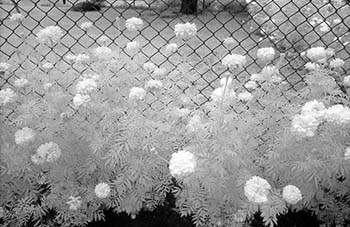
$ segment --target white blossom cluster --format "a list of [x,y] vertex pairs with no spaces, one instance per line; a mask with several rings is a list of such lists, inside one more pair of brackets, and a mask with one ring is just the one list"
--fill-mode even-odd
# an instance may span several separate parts
[[6,105],[8,103],[14,102],[15,100],[16,95],[14,91],[12,89],[8,88],[0,90],[0,106],[2,105]]
[[73,103],[75,107],[84,106],[91,101],[91,95],[90,97],[91,92],[95,91],[96,90],[98,86],[96,80],[100,79],[99,78],[99,75],[92,74],[94,75],[84,75],[82,80],[77,83],[76,88],[77,93],[74,97],[73,99]]
[[84,79],[78,82],[76,86],[76,91],[81,94],[88,94],[97,89],[97,85],[96,81],[90,78],[84,78]]
[[29,81],[27,79],[23,78],[20,78],[14,81],[14,86],[18,88],[20,88],[24,87],[29,84]]
[[62,30],[60,27],[56,26],[49,26],[41,30],[37,33],[37,37],[38,41],[42,44],[46,44],[50,46],[52,46],[60,41],[60,40],[63,36],[64,35]]
[[181,150],[172,154],[171,158],[169,162],[169,169],[172,176],[177,178],[181,178],[186,176],[190,174],[195,171],[196,165],[196,160],[194,155],[190,152],[185,150]]
[[254,74],[252,74],[250,80],[252,81],[256,81],[261,83],[266,81],[272,83],[277,84],[281,82],[282,80],[282,78],[278,75],[280,75],[279,70],[276,66],[271,65],[269,66],[265,66],[260,73]]
[[106,61],[111,59],[113,57],[113,53],[112,49],[106,46],[99,46],[101,47],[96,47],[93,51],[94,56],[97,58],[97,59]]
[[328,60],[327,59],[331,57],[335,54],[334,50],[330,48],[326,49],[323,47],[314,47],[307,50],[306,55],[312,62],[317,63],[324,63]]
[[143,69],[148,73],[152,73],[157,67],[154,63],[150,62],[146,62],[145,64],[144,62]]
[[275,56],[275,52],[274,48],[270,47],[264,47],[266,48],[262,48],[258,49],[257,54],[257,58],[258,60],[268,62],[273,60]]
[[141,100],[145,98],[146,94],[146,90],[142,88],[138,87],[134,87],[130,89],[129,95],[129,99],[134,100]]
[[284,187],[282,192],[282,196],[285,201],[290,204],[295,204],[301,200],[302,200],[302,195],[300,191],[296,186],[292,185],[288,185]]
[[126,48],[126,50],[132,54],[136,54],[139,50],[140,48],[140,44],[136,41],[131,41],[133,42],[128,42]]
[[340,104],[336,104],[338,105],[334,105],[323,111],[323,119],[327,121],[327,122],[331,122],[333,123],[342,126],[340,125],[349,124],[350,122],[350,108]]
[[188,22],[184,24],[182,24],[180,23],[175,25],[175,29],[174,31],[176,36],[184,40],[188,40],[196,35],[197,31],[197,28],[195,24],[193,22],[192,24]]
[[339,58],[334,58],[336,59],[331,60],[329,63],[330,68],[339,68],[343,66],[344,66],[345,63],[344,60],[343,60]]
[[304,66],[307,70],[312,71],[319,69],[320,69],[320,67],[317,63],[307,62]]
[[86,54],[81,53],[81,54],[76,55],[70,54],[66,55],[66,57],[65,57],[69,62],[74,63],[72,62],[76,63],[80,63],[81,64],[86,63],[90,60],[90,56]]
[[70,200],[66,203],[69,205],[69,209],[74,210],[78,210],[81,206],[81,202],[82,204],[81,198],[80,196],[74,197],[75,196],[70,196],[69,199]]
[[271,185],[264,179],[257,176],[254,176],[247,181],[246,182],[244,188],[244,193],[248,200],[255,203],[260,203],[267,202],[268,200],[269,190],[271,189]]
[[175,43],[171,43],[166,46],[166,51],[170,53],[173,53],[177,51],[178,49],[178,45]]
[[244,67],[247,62],[246,57],[242,55],[235,54],[231,54],[226,56],[222,59],[222,64],[228,68],[240,68],[240,69]]
[[111,189],[109,185],[106,183],[100,183],[95,186],[95,193],[97,197],[102,199],[108,197],[110,193]]
[[53,162],[57,160],[58,160],[61,155],[61,151],[58,144],[51,142],[47,142],[49,143],[42,144],[37,150],[36,154],[32,155],[31,159],[33,163],[37,164],[38,165],[42,164],[45,162]]
[[134,17],[127,19],[125,25],[128,31],[137,31],[142,29],[143,25],[143,21],[141,19]]
[[242,92],[237,95],[238,99],[242,101],[243,102],[248,102],[254,97],[250,92],[246,91]]
[[16,131],[15,136],[15,143],[19,145],[24,144],[28,142],[33,140],[36,134],[32,129],[28,127],[24,127],[23,129]]
[[230,103],[236,98],[236,94],[234,90],[230,86],[226,86],[226,88],[225,90],[225,86],[221,86],[215,89],[214,90],[211,95],[211,99],[216,103],[221,103],[226,104],[226,105]]

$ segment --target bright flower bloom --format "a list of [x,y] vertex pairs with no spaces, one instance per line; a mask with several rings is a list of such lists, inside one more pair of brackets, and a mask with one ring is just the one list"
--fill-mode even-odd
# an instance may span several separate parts
[[48,143],[43,144],[38,148],[37,153],[40,157],[42,157],[48,162],[53,162],[57,160],[61,155],[61,151],[58,144],[52,142],[48,142]]
[[251,90],[255,90],[258,86],[258,84],[254,81],[250,80],[244,85],[247,89]]
[[134,54],[135,54],[139,51],[140,47],[140,44],[136,41],[132,41],[134,42],[129,42],[126,47],[126,50]]
[[331,60],[329,64],[330,67],[333,68],[338,68],[344,66],[344,62],[345,64],[344,60],[340,59],[341,58],[338,58]]
[[222,60],[222,64],[227,67],[239,68],[243,68],[246,63],[246,57],[242,55],[234,54],[233,54],[225,56]]
[[350,75],[346,76],[345,75],[343,82],[344,85],[348,87],[350,87]]
[[252,74],[250,80],[255,81],[262,82],[266,81],[268,82],[277,83],[281,81],[282,79],[278,76],[279,74],[279,69],[275,66],[265,66],[260,73],[256,74]]
[[93,26],[93,23],[91,22],[84,22],[80,25],[81,29],[86,30],[87,30]]
[[346,151],[344,155],[344,159],[346,160],[350,160],[350,147],[346,148]]
[[86,54],[79,54],[73,57],[75,58],[72,60],[76,62],[74,63],[80,63],[82,64],[88,62],[90,60],[90,56]]
[[169,162],[169,168],[170,172],[173,177],[181,178],[190,174],[195,171],[196,164],[196,160],[194,155],[190,152],[183,150],[182,150],[172,154],[171,158]]
[[303,115],[310,115],[314,117],[320,121],[323,116],[323,112],[325,109],[325,107],[323,103],[321,102],[316,101],[318,100],[314,100],[312,101],[306,102],[302,108],[301,113]]
[[260,203],[267,202],[268,200],[269,190],[271,189],[271,185],[264,179],[261,178],[257,176],[254,176],[248,180],[245,184],[244,189],[244,193],[248,200],[255,203]]
[[25,127],[23,129],[19,130],[15,133],[15,143],[19,145],[22,144],[24,144],[28,142],[33,140],[36,134],[31,128]]
[[146,90],[145,90],[142,88],[136,87],[134,87],[130,89],[129,98],[133,100],[141,100],[145,98],[146,94]]
[[[225,86],[225,85],[228,87],[230,87],[231,86],[233,81],[232,77],[223,77],[223,78],[220,79],[220,84],[221,86]],[[226,80],[227,80],[227,86],[226,84]],[[228,80],[226,79],[229,78],[228,79]]]
[[257,58],[262,61],[267,61],[265,62],[271,61],[273,60],[275,56],[275,52],[274,48],[270,47],[265,47],[267,48],[262,48],[258,49],[257,54]]
[[106,183],[100,183],[95,186],[95,193],[97,197],[102,199],[108,197],[108,194],[109,196],[111,190],[109,185]]
[[241,100],[241,101],[246,102],[250,101],[253,97],[253,96],[250,92],[246,91],[245,92],[239,93],[237,97]]
[[323,47],[314,47],[307,50],[307,54],[306,54],[309,59],[314,62],[322,62],[326,60],[327,58],[327,52],[325,48]]
[[231,37],[228,37],[224,39],[223,44],[226,48],[230,50],[231,49],[237,45],[238,44],[236,40],[235,39]]
[[[212,92],[211,97],[213,101],[219,103],[223,102],[223,103],[227,104],[231,103],[231,102],[235,97],[236,99],[236,94],[234,90],[228,87],[226,87],[226,91],[223,85],[222,87],[217,88]],[[225,95],[224,93],[225,90]]]
[[196,35],[197,31],[196,25],[193,22],[192,24],[188,22],[184,24],[180,24],[180,23],[175,25],[175,29],[174,31],[176,36],[184,40],[188,40]]
[[19,22],[23,21],[24,17],[25,16],[20,13],[15,13],[11,15],[10,18],[11,21],[15,21]]
[[337,104],[337,105],[332,106],[327,109],[323,111],[323,117],[326,121],[334,123],[340,125],[342,125],[350,123],[350,108],[342,105],[341,104]]
[[97,89],[97,83],[92,79],[86,78],[81,81],[78,82],[76,86],[77,93],[82,94],[87,94]]
[[94,56],[100,60],[110,60],[108,59],[112,58],[113,51],[108,47],[104,46],[99,47],[95,48],[93,52]]
[[304,65],[306,69],[311,71],[314,70],[318,69],[321,67],[316,63],[309,62]]
[[157,80],[150,80],[146,82],[145,87],[147,89],[160,89],[163,85],[161,81]]
[[4,89],[0,90],[0,105],[4,105],[11,102],[14,102],[16,94],[15,95],[14,91],[9,88]]
[[166,46],[166,51],[172,53],[176,52],[178,48],[178,45],[175,43],[171,43]]
[[27,86],[29,82],[28,80],[24,78],[21,78],[14,81],[15,88],[16,87],[21,88],[26,86],[26,84]]
[[91,97],[88,95],[83,95],[78,93],[78,94],[75,95],[73,99],[73,103],[75,107],[84,106],[91,101]]
[[8,71],[11,66],[11,65],[5,62],[0,62],[0,72],[3,72]]
[[66,203],[70,206],[69,209],[74,210],[78,210],[81,206],[82,200],[81,202],[81,197],[79,196],[75,197],[71,196],[69,197],[69,201]]
[[144,62],[143,69],[148,73],[152,73],[157,67],[154,63],[150,62],[146,62],[145,64]]
[[56,26],[49,26],[41,30],[37,33],[37,37],[38,41],[42,44],[46,44],[52,46],[60,41],[60,40],[63,36],[63,32],[62,29]]
[[288,185],[283,188],[282,196],[284,200],[288,203],[293,204],[295,204],[301,200],[302,200],[302,196],[300,191],[296,186],[292,185]]
[[311,115],[297,115],[293,117],[292,123],[291,132],[296,135],[303,137],[313,137],[318,126],[321,122]]
[[125,25],[128,31],[137,31],[142,29],[143,25],[143,21],[141,19],[134,17],[127,19]]

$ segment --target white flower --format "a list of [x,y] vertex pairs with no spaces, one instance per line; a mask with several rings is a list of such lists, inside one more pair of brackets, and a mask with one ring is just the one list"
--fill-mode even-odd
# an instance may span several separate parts
[[187,40],[195,36],[197,32],[197,29],[195,24],[193,22],[192,24],[188,22],[184,24],[180,24],[180,23],[175,25],[175,29],[174,31],[176,36],[184,40]]
[[80,63],[82,64],[88,62],[90,60],[90,56],[86,54],[77,54],[79,55],[75,56],[73,61],[77,62],[75,63]]
[[126,47],[126,50],[134,54],[138,52],[140,48],[140,44],[136,41],[132,41],[134,42],[129,42]]
[[166,51],[172,53],[176,52],[178,48],[178,45],[175,43],[171,43],[166,46]]
[[281,81],[282,80],[279,76],[278,78],[279,73],[279,69],[275,66],[271,65],[272,66],[265,66],[260,73],[256,74],[252,74],[250,80],[255,81],[262,82],[266,81],[268,82],[277,83]]
[[350,87],[350,75],[346,76],[345,75],[343,82],[344,85],[348,87]]
[[95,186],[95,193],[97,197],[102,199],[108,197],[108,194],[109,196],[111,190],[109,185],[106,183],[100,183]]
[[24,19],[24,15],[23,15],[20,13],[15,13],[11,15],[10,18],[11,21],[15,21],[20,22]]
[[69,54],[65,56],[66,59],[71,62],[71,63],[75,61],[76,57],[76,56],[72,54]]
[[150,62],[146,62],[145,64],[144,62],[143,69],[148,73],[152,73],[157,67],[154,63]]
[[196,160],[194,155],[190,152],[183,150],[182,150],[172,154],[171,158],[169,162],[169,169],[172,176],[181,178],[188,175],[193,172],[195,171],[196,164]]
[[241,101],[246,102],[250,101],[253,97],[253,95],[249,92],[246,91],[246,92],[239,93],[237,97],[238,97]]
[[28,142],[33,140],[36,134],[31,128],[25,127],[23,129],[19,130],[15,133],[15,143],[19,145],[24,144]]
[[250,80],[244,85],[247,89],[251,90],[255,90],[258,86],[258,84],[254,81],[252,80]]
[[27,84],[28,86],[29,81],[27,79],[23,78],[20,78],[14,81],[15,88],[16,87],[21,88],[26,86]]
[[326,51],[327,58],[329,58],[335,55],[335,50],[332,48],[327,48]]
[[[220,84],[221,86],[225,86],[225,84],[228,88],[229,87],[231,86],[233,81],[232,77],[228,77],[228,80],[227,79],[227,77],[224,77],[220,79]],[[226,83],[226,79],[227,80],[227,86]]]
[[145,87],[147,89],[160,89],[163,85],[161,81],[157,80],[150,80],[146,82]]
[[342,67],[344,64],[345,63],[344,60],[340,59],[341,58],[338,58],[331,60],[329,64],[329,65],[331,68],[335,68]]
[[337,105],[332,106],[327,109],[323,111],[323,117],[326,121],[338,124],[338,125],[342,125],[350,123],[350,108],[342,105],[341,104],[337,104]]
[[128,31],[137,31],[142,29],[143,25],[143,21],[141,19],[134,17],[127,19],[125,25]]
[[232,37],[228,37],[224,39],[223,44],[226,48],[230,50],[231,49],[237,45],[238,45],[237,41],[233,38]]
[[[230,88],[226,87],[226,91],[222,85],[222,87],[217,88],[212,92],[211,97],[214,102],[221,103],[222,99],[223,101],[223,103],[228,104],[235,98],[236,98],[236,94],[234,90]],[[225,94],[224,95],[224,90],[225,90]]]
[[307,54],[306,54],[309,59],[314,62],[322,62],[327,59],[327,52],[325,48],[323,47],[314,47],[307,50]]
[[296,135],[302,137],[312,137],[314,136],[318,126],[320,123],[321,122],[312,115],[297,115],[293,117],[292,121],[291,132]]
[[325,107],[323,103],[321,102],[316,101],[318,100],[314,100],[312,101],[306,102],[302,108],[301,113],[303,115],[310,115],[314,117],[320,121],[323,116],[323,112],[325,109]]
[[167,71],[166,70],[166,69],[162,67],[158,68],[158,67],[154,70],[153,75],[155,77],[160,77],[165,75]]
[[80,25],[81,29],[86,30],[87,30],[93,26],[93,23],[89,21],[90,22],[84,22]]
[[348,147],[348,149],[347,147],[344,155],[344,159],[346,160],[350,160],[350,147]]
[[55,66],[53,64],[49,62],[45,62],[42,66],[45,70],[49,70],[53,68]]
[[0,72],[3,72],[8,71],[11,66],[11,65],[5,62],[0,62]]
[[309,62],[304,65],[306,69],[311,70],[309,71],[315,70],[320,68],[320,66],[316,63]]
[[44,89],[47,90],[48,90],[54,85],[51,83],[45,83],[44,85]]
[[320,25],[320,31],[324,32],[328,32],[330,29],[330,25],[329,27],[328,22],[322,22]]
[[292,185],[288,185],[283,188],[282,196],[284,200],[288,203],[293,204],[295,204],[301,200],[302,200],[302,196],[300,191],[296,186]]
[[144,88],[137,87],[133,87],[132,89],[131,87],[129,94],[129,98],[133,100],[141,100],[145,98],[146,94],[146,90],[142,89]]
[[45,159],[45,161],[49,162],[53,162],[57,160],[61,155],[61,151],[58,144],[52,142],[48,142],[39,146],[39,147],[37,150],[37,154],[41,157]]
[[69,201],[66,203],[71,206],[68,208],[72,210],[78,210],[81,206],[81,202],[82,204],[81,198],[80,196],[76,197],[71,196],[69,197]]
[[234,54],[233,54],[225,56],[222,60],[222,64],[227,67],[239,68],[243,68],[246,63],[246,57],[242,55]]
[[42,156],[37,153],[31,156],[31,160],[34,164],[39,165],[40,165],[44,164],[45,160],[45,156]]
[[37,33],[37,37],[38,41],[42,44],[47,44],[51,46],[59,42],[62,37],[63,37],[63,33],[62,29],[56,26],[49,26],[41,30]]
[[86,78],[81,81],[78,82],[76,86],[77,93],[84,94],[90,93],[91,92],[97,89],[97,84],[94,79]]
[[257,54],[257,58],[262,61],[267,61],[265,62],[271,61],[273,60],[275,56],[275,52],[274,48],[270,47],[265,47],[267,48],[262,48],[258,49]]
[[254,176],[248,180],[245,184],[244,189],[244,193],[248,200],[255,203],[260,203],[267,202],[268,200],[269,190],[271,189],[271,185],[264,179],[261,178],[257,176]]
[[85,105],[89,102],[91,101],[91,97],[88,95],[83,95],[78,93],[78,94],[75,95],[73,99],[73,103],[75,107],[78,107],[82,105],[84,106]]
[[97,41],[98,43],[102,43],[103,45],[107,45],[106,44],[109,40],[109,38],[105,35],[101,35],[103,36],[99,37]]
[[0,90],[0,105],[4,105],[8,103],[14,102],[15,98],[16,95],[12,89],[8,88]]
[[112,56],[113,52],[110,48],[105,46],[103,46],[95,48],[93,52],[94,56],[100,60],[109,60]]

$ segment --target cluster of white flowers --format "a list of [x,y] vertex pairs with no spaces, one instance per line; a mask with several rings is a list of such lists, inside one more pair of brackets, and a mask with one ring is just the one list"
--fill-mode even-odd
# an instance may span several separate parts
[[348,87],[350,87],[350,75],[346,76],[345,76],[343,80],[343,84]]
[[97,84],[95,80],[88,78],[84,78],[83,80],[78,82],[76,86],[77,93],[83,94],[87,94],[97,89]]
[[46,44],[52,46],[60,41],[60,40],[63,36],[64,35],[62,30],[60,27],[56,26],[49,26],[41,30],[37,33],[37,37],[38,41],[42,44]]
[[169,162],[169,169],[172,176],[178,178],[182,178],[189,175],[190,174],[195,171],[196,165],[196,159],[194,155],[190,152],[185,150],[181,150],[172,154],[171,158]]
[[301,200],[302,200],[302,196],[300,191],[296,186],[292,185],[288,185],[283,188],[282,196],[284,200],[288,203],[293,204],[295,204]]
[[139,50],[140,48],[140,44],[136,41],[131,41],[133,42],[129,42],[126,47],[126,50],[132,54],[136,54]]
[[264,47],[266,48],[262,48],[258,49],[257,54],[257,56],[258,60],[268,62],[273,60],[275,56],[275,52],[274,48],[270,47]]
[[84,106],[91,101],[91,99],[90,95],[85,94],[87,95],[79,94],[79,93],[75,95],[73,99],[73,103],[75,107]]
[[163,85],[161,81],[157,80],[151,80],[147,81],[145,85],[145,89],[160,89]]
[[113,56],[113,51],[108,47],[104,46],[100,46],[100,47],[95,48],[93,52],[94,55],[97,59],[102,60],[106,60],[106,61],[112,58]]
[[258,86],[258,84],[254,81],[251,80],[247,81],[247,82],[244,86],[249,90],[255,90]]
[[15,21],[19,22],[23,21],[24,17],[25,16],[20,13],[15,13],[11,15],[10,18],[11,21]]
[[247,102],[249,101],[254,97],[250,92],[246,91],[244,92],[242,92],[237,95],[238,99],[239,99],[243,102]]
[[42,164],[45,162],[53,162],[57,160],[58,160],[61,155],[61,151],[58,144],[51,142],[47,142],[49,143],[42,144],[37,150],[36,154],[32,155],[31,159],[33,162],[34,163],[38,165]]
[[282,80],[282,78],[278,75],[280,75],[279,70],[276,66],[271,65],[269,66],[265,66],[260,73],[254,74],[252,74],[250,80],[252,81],[263,82],[265,81],[270,82],[276,84],[280,83]]
[[86,30],[87,30],[93,26],[93,23],[89,21],[90,22],[84,22],[80,25],[81,29]]
[[235,47],[238,43],[237,42],[234,38],[230,37],[228,37],[224,39],[223,44],[228,50],[230,50]]
[[228,86],[227,86],[225,90],[225,86],[222,86],[215,89],[214,90],[211,95],[211,98],[214,102],[219,103],[224,102],[222,103],[227,104],[231,103],[232,100],[236,98],[236,94],[234,90]]
[[344,60],[343,60],[339,58],[336,58],[334,59],[329,62],[329,66],[332,68],[338,68],[344,66],[345,63]]
[[304,65],[307,70],[311,71],[319,69],[321,67],[316,63],[309,62]]
[[125,25],[128,31],[137,31],[142,29],[143,25],[143,21],[141,19],[134,17],[127,19]]
[[0,106],[5,104],[10,103],[15,101],[16,94],[15,93],[12,89],[8,88],[0,90]]
[[166,51],[170,53],[173,53],[177,51],[178,49],[178,45],[175,43],[171,43],[166,46]]
[[327,21],[322,22],[319,26],[320,30],[320,31],[325,32],[331,31],[330,30],[330,23]]
[[197,32],[197,28],[195,24],[193,22],[192,24],[188,22],[184,24],[180,24],[180,23],[175,25],[175,29],[174,31],[176,36],[184,40],[188,40],[196,35]]
[[78,63],[82,63],[80,64],[86,63],[90,60],[90,56],[86,54],[79,54],[77,55],[69,54],[65,57],[69,62],[74,63],[72,62]]
[[129,98],[132,100],[141,100],[145,98],[146,94],[146,90],[142,89],[144,88],[137,87],[133,87],[132,89],[131,87],[129,94]]
[[347,147],[344,155],[344,159],[346,160],[350,160],[350,147]]
[[18,88],[20,88],[24,87],[29,84],[29,81],[27,79],[23,78],[20,78],[14,81],[14,86]]
[[16,131],[15,136],[15,143],[19,145],[24,144],[28,142],[33,140],[36,134],[31,128],[25,127],[23,129]]
[[102,199],[108,197],[110,193],[111,189],[109,185],[106,183],[100,183],[95,186],[95,193],[97,197]]
[[227,67],[230,68],[243,68],[245,65],[247,61],[245,56],[236,54],[232,54],[225,56],[222,60],[222,64]]
[[144,62],[143,69],[148,73],[152,73],[157,67],[154,63],[150,62],[146,62],[145,64]]
[[4,62],[0,62],[0,72],[5,72],[9,70],[11,66],[9,63]]
[[81,198],[80,196],[74,197],[75,196],[70,196],[69,199],[70,200],[66,203],[69,205],[69,209],[74,210],[78,210],[81,206],[81,202],[82,204]]
[[349,124],[350,122],[350,108],[342,105],[340,104],[336,104],[338,105],[334,105],[323,111],[323,115],[322,116],[324,120],[340,125]]
[[306,51],[306,55],[312,62],[317,63],[326,63],[326,62],[330,57],[334,56],[335,52],[334,49],[330,48],[325,49],[324,47],[314,47],[312,48],[311,48]]
[[261,178],[257,176],[254,176],[246,182],[244,188],[244,193],[248,200],[255,203],[260,203],[267,202],[268,200],[269,190],[271,189],[271,185],[264,179]]

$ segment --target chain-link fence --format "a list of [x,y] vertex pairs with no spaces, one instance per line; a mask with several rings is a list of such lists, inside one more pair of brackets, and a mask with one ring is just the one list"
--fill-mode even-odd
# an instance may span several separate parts
[[[238,82],[243,84],[250,75],[258,72],[263,66],[256,59],[257,48],[271,46],[287,55],[280,70],[284,82],[295,90],[303,86],[303,75],[306,71],[304,67],[305,59],[300,54],[312,46],[322,46],[334,49],[336,56],[349,61],[349,32],[350,16],[349,3],[345,1],[289,1],[281,0],[275,1],[259,0],[253,1],[195,0],[168,0],[122,1],[112,0],[81,3],[75,1],[33,0],[7,1],[1,0],[1,21],[1,61],[15,65],[12,74],[1,74],[0,88],[13,86],[13,80],[38,69],[43,70],[38,63],[51,62],[56,66],[50,73],[57,74],[75,73],[76,78],[70,81],[64,80],[56,82],[74,97],[74,91],[70,89],[82,73],[82,68],[71,68],[65,56],[72,54],[85,53],[93,47],[103,44],[128,56],[125,50],[128,42],[136,40],[143,45],[136,61],[140,64],[150,61],[170,72],[174,69],[182,57],[180,53],[186,53],[186,60],[191,67],[190,71],[198,75],[191,83],[198,85],[198,106],[202,105],[210,99],[210,94],[225,70],[220,60],[230,52],[246,55],[248,59],[247,67],[236,78]],[[43,27],[56,25],[63,29],[65,33],[59,45],[54,48],[43,47],[36,40],[36,35]],[[174,33],[176,23],[194,22],[198,29],[197,35],[186,44],[177,38]],[[137,33],[126,32],[125,21],[132,17],[139,17],[145,22],[142,30]],[[164,46],[173,42],[181,44],[177,55],[168,56]],[[223,44],[226,37],[232,37],[237,43],[229,51]],[[19,23],[9,18],[17,11],[26,17]],[[93,22],[93,28],[86,30],[81,27],[82,22]],[[346,74],[349,68],[346,63],[341,72]]]

